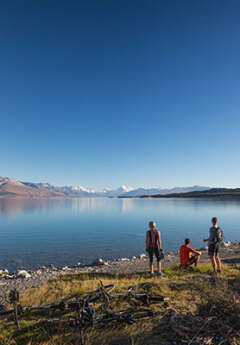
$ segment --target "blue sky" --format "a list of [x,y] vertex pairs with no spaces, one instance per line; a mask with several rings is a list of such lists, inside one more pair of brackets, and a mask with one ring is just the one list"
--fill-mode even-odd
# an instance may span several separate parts
[[170,186],[181,185],[240,186],[240,34],[240,2],[231,0],[193,0],[119,1],[25,0],[17,1],[9,0],[0,2],[0,119],[1,123],[0,148],[0,175],[17,178],[25,181],[48,182],[57,185],[81,185],[100,188],[105,187],[115,187],[121,184],[132,186]]

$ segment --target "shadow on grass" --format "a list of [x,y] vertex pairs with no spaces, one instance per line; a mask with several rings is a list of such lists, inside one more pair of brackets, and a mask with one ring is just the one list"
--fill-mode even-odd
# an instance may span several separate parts
[[34,320],[35,322],[29,320],[27,321],[26,321],[22,319],[20,321],[20,325],[21,329],[17,330],[15,324],[14,326],[14,322],[9,323],[8,328],[12,330],[12,338],[15,342],[18,345],[24,345],[29,344],[31,340],[41,342],[47,341],[51,338],[51,334],[46,332],[46,330],[44,330],[45,321],[38,321]]
[[222,261],[223,263],[233,265],[240,264],[240,258],[233,258],[231,259],[223,259]]
[[[54,344],[60,344],[58,345],[67,344],[78,344],[78,339],[80,339],[80,334],[77,328],[73,328],[67,325],[60,325],[54,326],[47,324],[46,320],[31,320],[29,319],[26,321],[22,319],[20,322],[21,329],[18,331],[13,322],[11,327],[12,329],[12,339],[14,339],[14,344],[20,345],[41,344],[51,344],[54,339]],[[87,329],[84,330],[87,332]]]
[[106,279],[117,279],[115,280],[128,278],[130,279],[135,277],[148,278],[150,277],[148,272],[143,271],[145,272],[127,273],[106,273],[96,272],[84,273],[73,275],[64,275],[59,277],[58,280],[60,280],[66,282],[74,280],[84,281],[85,280],[92,280],[97,279],[101,280]]

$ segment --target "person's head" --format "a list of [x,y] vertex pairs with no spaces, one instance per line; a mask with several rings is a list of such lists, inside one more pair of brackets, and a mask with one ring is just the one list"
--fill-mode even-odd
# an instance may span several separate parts
[[152,230],[156,230],[156,223],[152,221],[150,222],[149,223],[149,228]]
[[217,217],[213,217],[212,219],[212,223],[214,227],[216,225],[218,221]]
[[190,238],[186,238],[185,241],[185,245],[189,245],[191,242]]

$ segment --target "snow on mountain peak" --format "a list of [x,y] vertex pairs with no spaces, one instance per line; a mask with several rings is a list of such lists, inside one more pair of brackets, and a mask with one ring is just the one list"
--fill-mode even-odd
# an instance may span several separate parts
[[105,190],[97,190],[89,188],[83,187],[84,186],[81,186],[77,187],[72,187],[72,190],[80,192],[83,192],[91,194],[101,193],[105,193],[107,191]]
[[134,188],[130,187],[128,187],[123,185],[121,186],[116,190],[120,191],[127,192],[134,190]]

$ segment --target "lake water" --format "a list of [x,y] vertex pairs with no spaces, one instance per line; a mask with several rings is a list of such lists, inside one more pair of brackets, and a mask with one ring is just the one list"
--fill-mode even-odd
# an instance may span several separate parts
[[219,223],[224,232],[225,240],[236,241],[240,240],[239,232],[240,228],[240,201],[235,200],[199,199],[118,199],[99,198],[77,199],[7,199],[1,198],[0,203],[0,269],[7,268],[11,270],[19,268],[35,268],[40,265],[47,265],[51,263],[58,267],[76,264],[77,262],[88,263],[99,257],[107,259],[132,256],[145,251],[145,234],[150,220],[155,221],[162,235],[163,247],[165,251],[174,251],[178,250],[185,237],[191,237],[194,248],[203,246],[202,238],[208,237],[208,232],[211,216],[219,216]]

